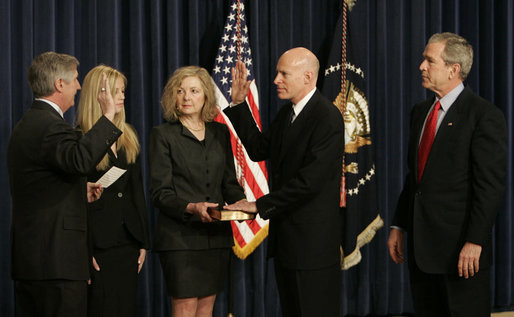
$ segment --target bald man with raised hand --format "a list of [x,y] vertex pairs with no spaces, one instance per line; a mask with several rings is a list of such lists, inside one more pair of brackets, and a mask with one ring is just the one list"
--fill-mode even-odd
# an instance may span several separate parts
[[232,104],[225,111],[242,141],[251,159],[255,161],[270,160],[272,191],[253,202],[242,201],[225,208],[259,213],[262,218],[270,220],[268,256],[274,258],[275,272],[280,297],[283,316],[340,316],[341,273],[340,268],[340,217],[339,200],[342,159],[344,148],[344,122],[338,109],[315,88],[320,64],[315,55],[305,48],[294,48],[285,52],[279,59],[274,83],[277,87],[278,98],[290,101],[281,108],[266,132],[261,132],[256,126],[246,100],[249,84],[246,69],[242,62],[238,62],[232,73]]

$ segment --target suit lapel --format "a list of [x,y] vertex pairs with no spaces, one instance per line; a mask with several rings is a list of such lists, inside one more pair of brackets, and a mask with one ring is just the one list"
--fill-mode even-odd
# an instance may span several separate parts
[[416,181],[418,178],[417,174],[418,166],[417,168],[418,162],[418,149],[424,122],[427,116],[431,106],[433,102],[433,98],[429,100],[425,101],[420,110],[414,115],[412,126],[414,130],[413,134],[414,138],[410,142],[412,142],[411,147],[414,153],[411,154],[413,161],[414,170],[416,174]]
[[[448,143],[448,139],[452,137],[455,133],[456,129],[460,129],[460,119],[462,116],[463,107],[465,107],[466,94],[470,91],[466,88],[457,98],[448,110],[436,133],[425,167],[424,175],[430,167],[430,166],[434,164],[432,161],[440,155],[445,155],[445,153],[438,153],[441,151],[445,152],[445,147]],[[416,154],[416,171],[417,169],[417,152]],[[418,141],[420,136],[421,131],[418,132]],[[421,125],[424,123],[422,121]]]
[[[416,150],[419,146],[419,144],[421,137],[421,136],[423,129],[423,125],[428,115],[428,113],[433,102],[433,100],[429,101],[426,101],[422,108],[418,113],[418,114],[414,119],[413,125],[415,128],[415,136],[414,140],[416,144]],[[417,159],[417,154],[416,157]]]
[[461,102],[457,99],[448,111],[440,125],[435,136],[433,146],[432,144],[432,149],[437,149],[441,146],[445,144],[448,137],[452,135],[454,130],[458,129],[459,123],[459,119],[460,115],[459,114],[461,111],[460,106]]

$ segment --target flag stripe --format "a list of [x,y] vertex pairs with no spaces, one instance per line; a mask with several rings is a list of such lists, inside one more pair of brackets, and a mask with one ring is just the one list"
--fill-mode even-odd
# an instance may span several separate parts
[[[250,88],[248,96],[248,103],[250,107],[253,117],[257,124],[260,130],[262,131],[262,126],[260,118],[259,110],[258,106],[254,100],[253,95],[252,89]],[[255,88],[256,89],[255,85],[255,81],[252,81],[251,86],[252,84]]]
[[[252,81],[250,87],[247,100],[252,114],[257,125],[262,129],[259,111],[258,93],[253,76],[252,60],[245,17],[243,1],[232,1],[229,12],[227,16],[214,67],[212,71],[212,79],[215,85],[217,102],[220,112],[214,120],[228,125],[231,136],[231,142],[237,176],[243,187],[248,200],[253,201],[269,192],[266,167],[264,162],[257,163],[250,160],[248,154],[240,142],[230,121],[224,114],[222,110],[229,106],[231,83],[231,69],[239,58],[245,63],[248,71],[248,79]],[[246,258],[263,240],[268,234],[268,221],[257,216],[254,221],[239,222],[235,221],[231,223],[235,245],[233,249],[235,254],[242,259]],[[240,6],[238,11],[238,2]]]
[[[264,160],[258,163],[251,161],[245,148],[243,146],[242,150],[244,155],[245,161],[245,175],[251,175],[246,181],[250,180],[249,187],[253,193],[255,187],[258,191],[258,193],[254,193],[254,198],[257,198],[269,193],[269,188],[267,184],[267,172]],[[228,126],[231,133],[231,138],[232,148],[235,156],[237,155],[236,151],[237,143],[237,134],[230,121],[223,112],[220,111],[218,115],[215,119],[217,121],[225,124]],[[224,106],[227,107],[229,102],[225,102],[220,105],[220,108]],[[218,93],[221,95],[221,91],[216,93],[219,98]],[[237,164],[237,158],[235,158],[235,164]],[[249,190],[244,190],[248,194]],[[217,87],[214,89],[219,90]]]
[[251,229],[254,234],[258,234],[257,233],[261,228],[260,224],[258,222],[254,221],[250,221],[248,224],[250,229]]
[[235,222],[231,222],[231,224],[233,232],[234,239],[237,244],[240,248],[244,248],[246,245],[246,241],[244,240],[251,240],[251,238],[245,238],[241,232],[240,228]]
[[[249,159],[246,150],[242,148],[244,159],[243,170],[245,179],[254,197],[260,197],[268,192],[267,187],[261,189],[261,185],[266,179],[266,173],[262,169],[262,167]],[[238,146],[237,138],[232,126],[230,125],[229,129],[231,132],[231,141],[232,147],[233,153]],[[227,124],[228,120],[221,111],[215,120],[221,123]],[[259,175],[259,181],[256,180],[255,174]],[[235,164],[239,164],[237,157],[235,160]],[[237,155],[237,152],[232,154]],[[246,189],[245,192],[249,192]]]

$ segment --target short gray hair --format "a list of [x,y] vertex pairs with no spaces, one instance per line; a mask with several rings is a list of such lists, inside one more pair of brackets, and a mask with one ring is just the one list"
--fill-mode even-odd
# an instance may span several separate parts
[[442,42],[446,45],[441,55],[442,58],[447,65],[451,65],[456,63],[460,65],[460,78],[464,81],[467,77],[471,69],[473,61],[473,49],[471,45],[466,39],[456,34],[448,32],[442,33],[437,33],[431,36],[428,43],[433,43]]
[[28,72],[28,80],[35,98],[50,96],[55,91],[54,82],[58,79],[63,79],[66,83],[70,83],[73,78],[75,71],[79,64],[78,60],[73,56],[50,51],[41,54],[33,60]]

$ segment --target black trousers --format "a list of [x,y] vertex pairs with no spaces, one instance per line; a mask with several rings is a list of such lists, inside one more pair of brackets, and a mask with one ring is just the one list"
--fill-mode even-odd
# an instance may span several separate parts
[[139,255],[139,248],[134,245],[125,245],[102,250],[94,250],[94,256],[100,268],[100,271],[92,270],[91,277],[91,284],[88,288],[88,316],[93,317],[115,317],[119,316],[128,317],[136,317],[137,286],[138,274],[137,272],[138,266],[137,260]]
[[15,317],[86,317],[87,305],[87,281],[57,280],[41,280],[35,281],[29,280],[27,281],[16,281],[16,291],[15,289],[16,302]]
[[410,278],[413,301],[416,317],[430,317],[434,316],[441,317],[490,317],[491,306],[490,293],[490,269],[481,269],[474,276],[467,279],[458,276],[458,274],[430,274],[422,272],[415,264],[410,267]]
[[339,317],[341,314],[341,270],[339,265],[335,265],[330,267],[316,270],[295,270],[286,268],[275,262],[275,274],[280,298],[282,313],[283,317]]

